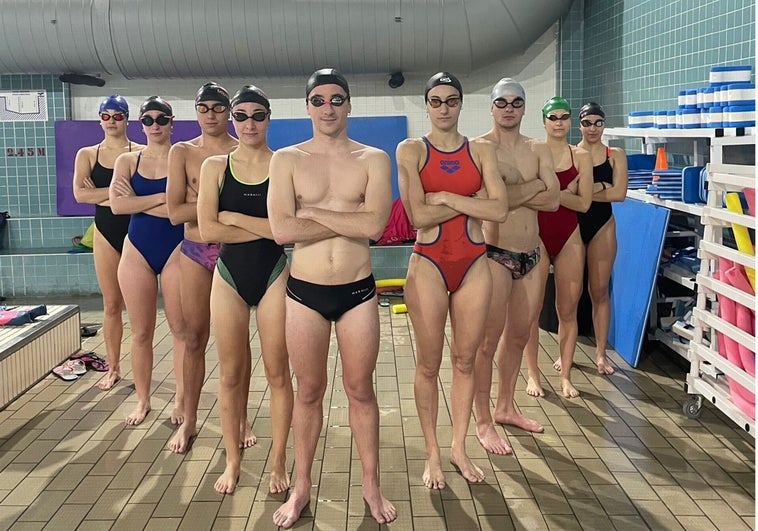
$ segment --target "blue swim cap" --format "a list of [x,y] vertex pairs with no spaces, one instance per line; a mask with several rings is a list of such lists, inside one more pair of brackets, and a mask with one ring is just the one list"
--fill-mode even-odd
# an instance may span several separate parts
[[106,110],[113,110],[122,113],[128,117],[129,113],[129,107],[127,102],[125,98],[117,94],[112,94],[104,99],[100,104],[99,109],[99,114],[104,112]]
[[172,106],[165,100],[158,96],[149,96],[143,103],[140,108],[140,115],[142,115],[146,112],[152,110],[160,111],[169,116],[173,116]]

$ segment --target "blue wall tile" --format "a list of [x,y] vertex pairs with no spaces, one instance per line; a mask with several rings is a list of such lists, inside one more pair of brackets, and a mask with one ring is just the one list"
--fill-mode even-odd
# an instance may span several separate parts
[[[710,65],[749,65],[755,70],[755,2],[747,0],[703,0],[697,3],[686,0],[584,0],[582,99],[598,101],[604,106],[610,127],[627,126],[626,116],[630,111],[676,109],[678,90],[708,86]],[[571,12],[578,8],[576,1]]]

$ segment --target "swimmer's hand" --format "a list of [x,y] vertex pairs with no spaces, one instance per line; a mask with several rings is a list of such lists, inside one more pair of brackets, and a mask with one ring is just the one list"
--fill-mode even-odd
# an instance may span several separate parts
[[476,192],[470,195],[469,197],[474,197],[482,199],[487,199],[489,198],[485,187],[482,187]]
[[128,181],[121,179],[111,182],[111,185],[118,196],[123,197],[135,196],[136,194]]
[[218,222],[224,225],[229,226],[235,226],[236,212],[228,211],[219,211],[218,214]]
[[448,192],[440,191],[442,192],[425,193],[425,201],[427,205],[434,206],[448,206]]

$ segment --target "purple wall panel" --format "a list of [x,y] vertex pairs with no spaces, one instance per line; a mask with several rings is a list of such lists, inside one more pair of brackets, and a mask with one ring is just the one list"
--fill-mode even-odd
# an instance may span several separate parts
[[[103,140],[103,132],[98,122],[88,121],[55,121],[55,142],[56,164],[57,212],[59,216],[94,216],[94,205],[77,203],[73,195],[72,185],[76,153],[80,148],[96,144]],[[176,120],[171,142],[176,142],[188,140],[199,135],[200,130],[196,121],[186,121]],[[132,141],[143,144],[147,142],[139,121],[131,121],[127,127],[127,135]],[[231,134],[233,129],[230,121],[229,128]]]
[[[104,138],[99,122],[93,121],[55,121],[55,130],[57,201],[57,213],[61,216],[85,216],[94,215],[94,205],[76,203],[73,195],[72,186],[74,163],[77,151],[82,147],[97,144]],[[397,186],[397,170],[395,158],[395,150],[398,144],[407,137],[407,118],[403,116],[387,116],[383,117],[349,117],[348,122],[348,135],[356,141],[382,149],[389,155],[392,167],[392,179],[393,199],[400,195]],[[306,140],[312,136],[312,127],[310,119],[304,118],[273,119],[269,126],[267,139],[269,147],[274,150]],[[177,120],[174,124],[172,142],[186,141],[199,135],[200,131],[197,121]],[[139,121],[129,122],[126,133],[132,141],[144,144],[146,139]],[[230,134],[235,135],[231,121],[228,126]]]

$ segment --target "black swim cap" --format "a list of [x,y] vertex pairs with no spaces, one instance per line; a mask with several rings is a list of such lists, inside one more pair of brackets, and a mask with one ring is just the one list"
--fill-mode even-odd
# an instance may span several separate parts
[[344,76],[335,69],[333,68],[324,68],[316,71],[310,76],[306,84],[306,100],[313,89],[320,85],[331,84],[335,84],[341,87],[346,93],[347,99],[351,98],[348,83]]
[[435,87],[441,85],[446,85],[451,86],[458,90],[461,100],[463,99],[463,90],[460,81],[453,75],[447,72],[439,72],[431,77],[426,83],[424,95],[425,102],[428,101],[427,95],[430,90]]
[[594,102],[589,102],[582,106],[579,112],[579,116],[580,120],[588,115],[598,115],[605,119],[605,114],[601,106]]
[[154,110],[162,112],[169,116],[173,116],[172,106],[165,100],[158,96],[149,96],[143,103],[140,108],[140,115],[142,115],[148,111]]
[[235,93],[231,100],[231,108],[241,103],[250,102],[259,104],[265,107],[267,111],[270,111],[270,103],[265,93],[259,88],[253,85],[245,85]]
[[226,106],[230,105],[229,95],[226,89],[217,83],[215,82],[208,82],[201,87],[197,92],[195,99],[196,104],[201,101],[215,101],[221,103]]

